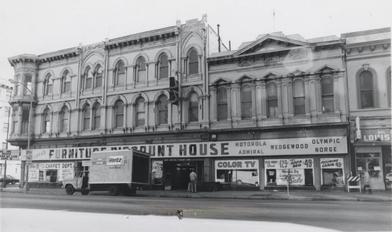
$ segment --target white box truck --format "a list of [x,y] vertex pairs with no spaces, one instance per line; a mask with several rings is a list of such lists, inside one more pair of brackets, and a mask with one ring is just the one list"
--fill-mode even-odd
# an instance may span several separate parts
[[91,191],[108,191],[112,195],[117,195],[121,193],[125,195],[132,195],[136,193],[136,187],[145,186],[150,184],[151,163],[150,154],[145,153],[134,150],[116,150],[114,151],[98,151],[92,153],[90,161],[84,163],[88,168],[84,167],[81,171],[76,170],[74,179],[68,180],[63,180],[63,186],[67,194],[72,195],[75,191],[79,191],[84,195],[88,194]]

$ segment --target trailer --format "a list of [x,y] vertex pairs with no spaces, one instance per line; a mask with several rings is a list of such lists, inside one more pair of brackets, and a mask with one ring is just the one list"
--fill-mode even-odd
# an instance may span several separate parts
[[109,191],[110,195],[119,195],[120,193],[126,195],[134,195],[138,187],[150,185],[151,159],[149,154],[133,150],[116,150],[114,151],[98,151],[92,153],[90,161],[85,163],[86,166],[82,168],[82,171],[75,171],[75,177],[70,180],[63,180],[63,186],[67,194],[70,195],[79,190],[83,195],[87,195],[90,191]]

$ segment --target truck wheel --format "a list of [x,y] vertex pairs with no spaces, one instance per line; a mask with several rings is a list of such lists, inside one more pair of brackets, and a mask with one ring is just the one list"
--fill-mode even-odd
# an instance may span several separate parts
[[119,190],[117,186],[112,185],[112,186],[109,187],[109,194],[113,196],[117,196],[119,194]]
[[89,190],[86,188],[82,188],[81,190],[81,194],[84,195],[88,195],[89,194]]
[[65,188],[67,195],[73,195],[73,194],[75,191],[74,187],[71,185],[67,185]]

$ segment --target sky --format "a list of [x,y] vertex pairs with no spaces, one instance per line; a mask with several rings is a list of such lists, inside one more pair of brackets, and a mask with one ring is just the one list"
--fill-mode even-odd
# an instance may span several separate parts
[[230,39],[232,44],[232,49],[236,49],[242,42],[254,40],[260,34],[270,33],[276,31],[281,31],[285,34],[300,34],[307,39],[317,37],[332,35],[339,36],[343,33],[385,27],[390,27],[392,20],[391,11],[392,2],[388,0],[275,0],[199,0],[195,1],[181,0],[109,0],[0,0],[0,80],[7,80],[13,77],[13,70],[7,58],[21,54],[39,54],[77,46],[81,43],[85,45],[103,41],[107,38],[113,38],[174,25],[177,20],[184,21],[195,18],[201,19],[203,14],[207,14],[207,22],[215,28],[216,24],[220,24],[221,37],[226,45]]

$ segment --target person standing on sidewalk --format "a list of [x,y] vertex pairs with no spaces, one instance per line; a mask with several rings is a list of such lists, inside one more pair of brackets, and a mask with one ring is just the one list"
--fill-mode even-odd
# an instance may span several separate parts
[[190,175],[189,173],[190,183],[190,192],[196,193],[197,191],[197,175],[195,171],[193,170],[195,169],[192,169]]

